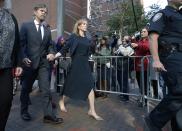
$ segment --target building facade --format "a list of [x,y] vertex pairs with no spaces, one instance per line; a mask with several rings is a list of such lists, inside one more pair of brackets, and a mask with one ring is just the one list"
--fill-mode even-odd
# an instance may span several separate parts
[[57,3],[58,0],[9,0],[9,4],[11,5],[11,9],[13,13],[16,17],[20,27],[22,23],[28,21],[33,20],[33,8],[35,4],[44,3],[47,5],[48,9],[48,15],[46,21],[51,27],[53,38],[54,40],[57,36],[57,25],[58,13],[63,13],[63,24],[64,35],[69,34],[72,32],[72,29],[76,20],[82,17],[86,17],[87,13],[87,0],[63,0],[63,8],[64,12],[58,12],[57,9],[58,6]]
[[[126,2],[126,0],[90,0],[90,8],[89,6],[90,14],[89,12],[90,16],[89,18],[90,20],[90,29],[93,33],[96,32],[107,32],[108,30],[107,24],[106,23],[110,18],[111,16],[120,12],[121,11],[120,6],[122,2]],[[134,3],[136,3],[136,2],[142,5],[143,5],[143,0],[133,0]],[[130,2],[132,1],[127,1]]]

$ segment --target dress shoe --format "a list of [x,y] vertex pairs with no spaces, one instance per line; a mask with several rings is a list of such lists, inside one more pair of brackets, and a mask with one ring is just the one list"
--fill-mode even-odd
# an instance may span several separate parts
[[55,124],[59,124],[63,123],[63,119],[61,118],[54,117],[48,116],[44,116],[43,121],[45,123]]
[[120,98],[125,97],[123,96],[125,95],[121,94],[117,96]]
[[102,93],[104,94],[101,94],[101,98],[104,99],[108,97],[106,93]]
[[144,103],[141,101],[138,102],[138,107],[146,107],[147,106],[147,102]]
[[95,92],[95,98],[101,97],[103,95],[99,92]]
[[144,131],[162,131],[162,129],[154,125],[154,124],[150,118],[151,117],[147,116],[144,118]]
[[130,100],[129,99],[128,97],[121,97],[120,100],[121,101],[125,102]]
[[27,112],[23,113],[21,113],[21,118],[26,121],[30,121],[31,119],[31,115]]
[[105,120],[103,118],[99,116],[95,116],[90,112],[88,112],[88,115],[94,119],[98,121],[100,121]]

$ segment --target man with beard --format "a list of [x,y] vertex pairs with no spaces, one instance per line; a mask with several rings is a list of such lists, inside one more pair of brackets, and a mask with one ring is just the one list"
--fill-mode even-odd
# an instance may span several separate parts
[[63,118],[57,118],[55,115],[54,108],[53,110],[52,96],[50,90],[50,84],[49,75],[51,67],[51,61],[55,60],[54,59],[54,50],[52,42],[51,33],[50,28],[46,26],[43,24],[45,19],[47,15],[47,8],[45,4],[39,4],[34,7],[34,20],[30,22],[24,23],[22,25],[20,32],[20,41],[21,47],[23,54],[24,71],[22,79],[22,88],[20,97],[21,105],[21,118],[26,121],[30,121],[31,120],[31,116],[28,111],[29,94],[30,92],[35,79],[38,79],[39,83],[39,87],[41,88],[43,97],[42,102],[43,100],[43,107],[44,113],[43,122],[48,123],[54,124],[58,124],[63,122]]

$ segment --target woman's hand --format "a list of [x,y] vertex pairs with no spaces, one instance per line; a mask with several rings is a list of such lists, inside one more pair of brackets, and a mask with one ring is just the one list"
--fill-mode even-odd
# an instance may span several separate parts
[[21,67],[17,67],[15,70],[15,76],[18,77],[22,74],[23,70]]
[[61,56],[61,53],[59,51],[57,54],[56,52],[55,59]]

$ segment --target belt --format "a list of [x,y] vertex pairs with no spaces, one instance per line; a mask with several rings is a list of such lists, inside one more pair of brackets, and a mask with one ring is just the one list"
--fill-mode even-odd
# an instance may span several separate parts
[[176,43],[172,43],[170,44],[166,44],[160,47],[163,47],[159,50],[161,51],[159,52],[168,53],[175,51],[182,52],[182,44]]
[[175,43],[171,45],[171,49],[175,51],[175,50],[179,52],[182,52],[182,44]]

